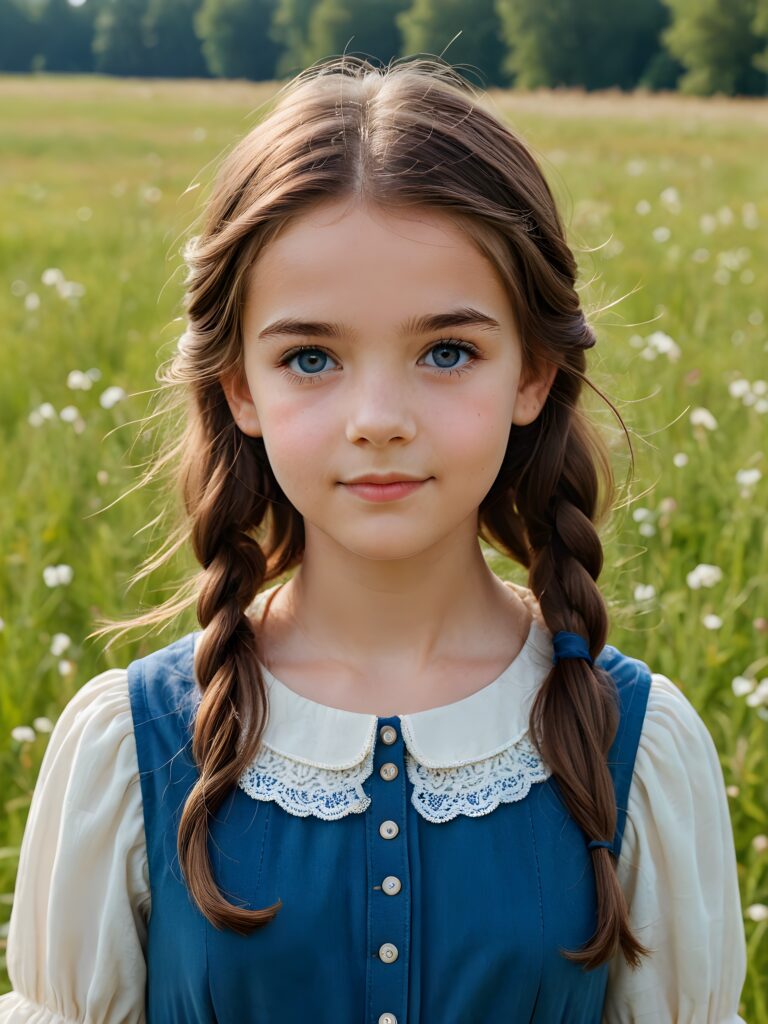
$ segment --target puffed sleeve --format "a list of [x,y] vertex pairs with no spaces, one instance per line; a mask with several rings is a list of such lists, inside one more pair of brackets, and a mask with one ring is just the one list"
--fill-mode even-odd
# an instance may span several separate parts
[[746,977],[746,945],[738,881],[734,840],[723,776],[715,744],[702,719],[680,689],[665,676],[654,672],[628,799],[626,824],[617,871],[630,908],[631,927],[642,943],[656,951],[633,972],[620,953],[611,962],[602,1024],[745,1024],[738,1012],[741,991]]
[[146,940],[149,911],[149,882],[137,756],[125,669],[109,669],[86,682],[64,708],[49,738],[30,807],[22,842],[7,943],[7,970],[14,990],[0,997],[0,1024],[136,1024],[145,1021]]

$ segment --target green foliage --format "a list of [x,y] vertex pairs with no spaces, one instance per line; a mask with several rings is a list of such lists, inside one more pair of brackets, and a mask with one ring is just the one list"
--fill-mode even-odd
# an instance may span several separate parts
[[312,61],[307,59],[308,51],[309,22],[316,0],[278,0],[271,28],[271,37],[281,49],[276,69],[276,76],[280,79],[293,76]]
[[150,55],[154,77],[208,77],[209,73],[202,51],[200,39],[195,32],[195,17],[202,4],[202,0],[149,0],[144,22],[144,40]]
[[[167,598],[194,561],[187,552],[142,585],[128,589],[127,582],[146,554],[165,539],[166,520],[142,530],[163,509],[155,490],[129,492],[162,429],[138,442],[136,420],[152,411],[156,369],[183,331],[183,237],[198,216],[196,183],[243,132],[245,119],[273,96],[274,88],[215,81],[180,83],[40,75],[36,78],[0,77],[0,130],[5,148],[0,206],[0,259],[6,270],[0,296],[4,359],[12,371],[0,376],[0,490],[13,500],[1,502],[0,645],[3,673],[0,689],[0,918],[7,923],[23,829],[46,742],[44,731],[29,742],[11,739],[11,730],[46,716],[53,722],[79,686],[107,667],[121,666],[197,626],[189,612],[162,633],[140,631],[104,652],[102,642],[84,640],[99,616],[129,615]],[[587,310],[627,296],[597,322],[598,344],[588,355],[589,376],[619,408],[631,433],[638,463],[629,506],[618,508],[602,535],[606,560],[600,581],[612,612],[610,642],[670,677],[685,692],[713,734],[729,793],[743,906],[768,905],[768,706],[752,707],[732,690],[732,679],[768,677],[768,559],[766,413],[768,206],[764,181],[765,103],[670,97],[616,97],[520,96],[510,92],[496,95],[497,110],[534,146],[559,203],[579,260],[582,299]],[[749,966],[740,1015],[751,1024],[768,1024],[766,924],[746,916]],[[586,403],[608,432],[619,482],[628,471],[624,437],[601,401],[587,394]],[[720,566],[724,577],[712,588],[690,589],[686,577],[700,562]],[[58,563],[74,568],[72,582],[50,588],[42,570]],[[679,359],[652,348],[648,338],[659,330],[677,342]],[[68,375],[74,370],[100,372],[89,391],[68,387]],[[490,553],[489,560],[500,574],[525,582],[520,568]],[[709,409],[718,423],[713,431],[690,423],[694,408]],[[745,494],[735,475],[743,469],[759,469],[763,476]],[[108,408],[100,400],[107,387],[122,386],[127,396]],[[64,655],[52,654],[52,638],[60,631],[72,639]],[[47,401],[55,414],[36,425],[28,418]],[[716,613],[723,624],[710,630],[702,620]],[[651,584],[657,593],[645,599],[635,588]],[[11,987],[0,970],[0,991]],[[75,406],[74,420],[58,414]],[[79,297],[65,282],[82,285]]]
[[612,0],[591,0],[587,3],[576,3],[570,0],[496,0],[496,8],[502,25],[502,36],[509,51],[503,65],[517,86],[532,89],[547,86],[569,86],[580,85],[589,90],[617,86],[623,89],[633,89],[658,50],[658,35],[666,17],[661,0],[636,0],[631,4],[617,4]]
[[305,62],[309,64],[330,54],[346,52],[362,54],[371,57],[375,63],[385,64],[403,52],[397,21],[397,16],[411,0],[377,0],[376,4],[367,0],[317,0],[309,19]]
[[257,80],[274,79],[278,48],[271,35],[276,0],[204,0],[195,18],[196,33],[203,40],[202,47],[209,70],[216,76]]
[[[468,70],[477,69],[483,74],[479,81],[476,75],[467,75],[484,88],[506,85],[510,81],[503,68],[506,49],[501,36],[501,25],[496,9],[496,0],[414,0],[411,6],[396,18],[402,34],[404,53],[430,53],[440,55],[453,64],[468,66]],[[465,67],[460,67],[461,72],[466,73]],[[453,39],[459,31],[459,39]]]
[[97,14],[93,44],[96,69],[103,73],[125,76],[137,76],[151,74],[151,62],[145,43],[143,23],[147,13],[148,0],[109,0]]
[[663,42],[670,52],[680,60],[687,70],[679,82],[679,88],[686,93],[710,95],[715,93],[757,95],[766,95],[765,59],[760,60],[760,51],[765,49],[768,38],[764,0],[749,0],[663,0],[673,12],[673,21],[662,33]]

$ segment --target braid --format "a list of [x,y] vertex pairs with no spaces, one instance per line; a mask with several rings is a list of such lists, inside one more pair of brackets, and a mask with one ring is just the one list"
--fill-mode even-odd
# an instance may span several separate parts
[[[603,467],[609,466],[597,435],[575,406],[549,401],[536,423],[520,428],[509,450],[538,452],[521,468],[507,463],[505,478],[517,477],[516,500],[519,515],[510,512],[503,502],[492,501],[485,526],[507,549],[520,553],[525,533],[529,545],[521,561],[529,569],[529,586],[538,600],[545,623],[553,634],[562,629],[585,637],[593,659],[604,646],[608,630],[607,607],[596,582],[603,566],[603,550],[595,526],[598,485],[595,454],[603,456]],[[535,697],[529,717],[530,739],[553,772],[571,815],[589,838],[612,840],[618,820],[615,793],[606,757],[615,737],[620,719],[618,692],[611,674],[583,660],[568,658],[554,664]],[[578,951],[562,951],[565,957],[592,969],[616,954],[619,946],[629,966],[636,967],[649,952],[630,931],[628,907],[609,848],[592,848],[597,898],[597,931],[588,944]],[[521,444],[518,437],[535,434],[535,445]],[[535,475],[529,471],[535,460]]]
[[[225,901],[215,882],[208,853],[208,817],[216,811],[256,753],[266,721],[267,696],[259,665],[259,643],[246,610],[262,586],[266,576],[266,561],[261,546],[248,532],[264,513],[265,502],[254,501],[254,495],[264,491],[258,480],[259,461],[252,448],[260,443],[244,437],[230,420],[217,435],[217,443],[211,447],[210,464],[200,469],[201,493],[190,509],[192,546],[204,570],[197,603],[197,616],[204,629],[195,654],[195,673],[202,696],[195,718],[192,749],[200,773],[182,812],[178,836],[179,862],[193,898],[212,923],[245,934],[273,920],[282,901],[262,910],[248,911]],[[244,720],[258,727],[244,729]]]

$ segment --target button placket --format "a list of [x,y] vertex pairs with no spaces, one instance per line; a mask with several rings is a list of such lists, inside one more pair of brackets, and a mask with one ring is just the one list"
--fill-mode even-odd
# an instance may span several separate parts
[[370,819],[367,830],[370,889],[368,896],[369,947],[367,979],[367,1021],[371,1024],[395,1024],[406,1019],[407,1001],[410,912],[409,870],[405,829],[406,819],[406,777],[404,762],[404,748],[398,716],[379,718],[374,755],[374,771],[370,778],[369,794],[372,799],[366,813]]

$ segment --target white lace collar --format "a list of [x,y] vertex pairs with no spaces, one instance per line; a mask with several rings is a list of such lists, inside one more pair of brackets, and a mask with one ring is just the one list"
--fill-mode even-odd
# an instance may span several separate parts
[[[535,612],[526,640],[517,655],[496,679],[461,700],[398,717],[406,750],[407,773],[414,784],[413,805],[430,821],[445,821],[459,813],[475,816],[489,812],[502,801],[525,797],[532,782],[543,781],[550,773],[527,738],[529,710],[539,686],[551,668],[553,650],[550,632]],[[372,772],[378,716],[328,706],[294,692],[261,664],[267,690],[268,714],[259,755],[238,783],[254,799],[273,799],[291,813],[332,819],[364,810],[370,802],[361,785]],[[510,583],[530,605],[531,592]],[[272,588],[259,594],[251,608],[268,596]]]

